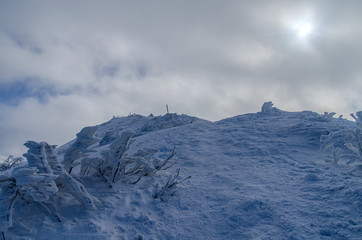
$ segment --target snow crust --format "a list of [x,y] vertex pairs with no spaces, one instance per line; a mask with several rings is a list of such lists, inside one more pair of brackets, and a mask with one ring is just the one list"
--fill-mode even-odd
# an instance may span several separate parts
[[[100,200],[96,209],[85,208],[69,194],[57,192],[51,200],[63,222],[58,222],[35,202],[17,202],[14,207],[13,225],[6,233],[7,239],[169,239],[362,239],[362,162],[340,159],[337,165],[329,151],[321,151],[320,137],[338,129],[357,129],[354,122],[310,112],[285,112],[266,104],[261,112],[237,116],[219,121],[212,122],[184,115],[168,114],[159,117],[134,115],[126,117],[118,117],[97,126],[84,128],[74,140],[56,149],[57,157],[62,161],[68,171],[72,168],[72,174],[79,179],[90,194]],[[120,142],[120,136],[132,131],[132,138],[127,151],[127,157],[138,157],[150,162],[167,158],[176,148],[172,167],[141,178],[136,184],[119,181],[110,188],[108,183],[94,172],[82,175],[81,163],[95,161]],[[166,184],[172,175],[180,181],[184,179],[176,193],[161,200],[153,197],[156,191]],[[180,169],[179,176],[174,174]]]

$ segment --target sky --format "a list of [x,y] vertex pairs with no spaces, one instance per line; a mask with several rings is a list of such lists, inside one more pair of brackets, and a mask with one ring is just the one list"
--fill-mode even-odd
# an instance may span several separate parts
[[11,154],[20,155],[27,150],[23,145],[27,140],[44,141],[56,145],[61,145],[74,138],[76,133],[86,126],[99,124],[116,116],[126,116],[130,114],[161,115],[166,113],[166,103],[171,112],[190,115],[214,121],[241,114],[259,111],[264,101],[271,101],[280,109],[290,111],[336,112],[345,116],[362,109],[362,16],[360,12],[362,1],[357,0],[341,1],[337,0],[291,1],[266,0],[244,1],[189,0],[183,1],[118,1],[104,0],[70,1],[0,0],[0,154],[5,156]]

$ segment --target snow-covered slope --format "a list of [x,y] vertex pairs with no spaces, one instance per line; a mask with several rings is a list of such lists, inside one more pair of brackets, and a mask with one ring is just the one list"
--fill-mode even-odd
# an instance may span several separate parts
[[[83,129],[74,140],[56,149],[59,159],[68,163],[66,168],[79,177],[88,192],[100,201],[95,209],[86,209],[69,195],[57,193],[50,201],[63,222],[58,221],[37,203],[20,201],[15,204],[14,224],[6,233],[7,239],[229,239],[362,239],[362,169],[358,162],[348,164],[342,158],[338,164],[334,164],[331,152],[320,151],[320,136],[341,128],[355,128],[355,123],[345,120],[332,118],[311,112],[287,112],[275,110],[243,115],[215,122],[211,122],[184,115],[168,114],[158,117],[147,117],[135,115],[113,119],[100,125]],[[104,160],[121,153],[112,150],[118,141],[126,143],[120,158],[139,159],[154,171],[144,176],[135,184],[130,184],[134,179],[126,177],[112,183],[110,177],[99,177]],[[155,197],[156,194],[180,168],[178,183],[189,176],[192,177],[179,184],[177,192],[173,196]],[[157,170],[156,162],[167,160],[167,169]],[[125,171],[132,168],[136,161],[125,167]]]

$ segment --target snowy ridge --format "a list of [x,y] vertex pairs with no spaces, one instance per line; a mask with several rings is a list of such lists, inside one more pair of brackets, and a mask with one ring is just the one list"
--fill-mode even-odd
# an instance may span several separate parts
[[[159,117],[134,115],[113,119],[100,125],[85,128],[78,134],[76,139],[56,149],[58,159],[62,161],[66,170],[71,172],[74,177],[80,180],[89,193],[100,201],[95,210],[86,208],[65,192],[59,191],[49,200],[62,220],[58,222],[36,203],[19,201],[14,205],[13,225],[6,233],[7,239],[242,239],[362,239],[362,163],[357,151],[347,154],[348,148],[334,141],[330,150],[321,151],[321,138],[341,129],[358,133],[358,126],[353,122],[307,111],[301,112],[285,112],[266,104],[259,113],[241,115],[215,122],[211,122],[184,115],[168,114]],[[177,186],[176,192],[158,199],[155,194],[171,179]],[[334,163],[332,150],[342,147],[346,154],[340,154],[338,164]],[[120,171],[117,164],[124,164],[124,169]]]

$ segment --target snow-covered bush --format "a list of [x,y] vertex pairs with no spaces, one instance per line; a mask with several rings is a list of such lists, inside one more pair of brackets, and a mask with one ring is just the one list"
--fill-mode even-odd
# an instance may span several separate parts
[[54,151],[55,147],[43,142],[39,143],[31,141],[27,141],[24,145],[29,148],[28,152],[24,155],[28,161],[28,166],[18,167],[14,168],[10,176],[0,175],[0,185],[1,189],[0,194],[0,229],[4,237],[7,229],[12,226],[12,216],[14,203],[20,197],[27,201],[33,201],[38,203],[42,206],[59,221],[61,221],[59,217],[53,209],[54,207],[49,200],[55,196],[54,194],[58,192],[60,186],[86,207],[94,207],[98,200],[89,194],[83,185],[69,174],[60,163]]
[[104,178],[110,186],[119,181],[126,183],[134,184],[140,181],[142,177],[153,174],[160,170],[163,170],[171,166],[170,161],[175,154],[175,148],[170,156],[165,159],[155,159],[152,161],[146,157],[148,154],[148,150],[139,150],[135,155],[129,155],[128,151],[135,133],[131,131],[125,131],[110,145],[109,149],[102,152],[100,158],[84,158],[81,163],[81,168],[80,175],[100,175]]
[[169,196],[173,196],[176,192],[178,190],[179,184],[191,178],[191,176],[189,176],[184,179],[180,181],[177,181],[178,176],[179,178],[180,169],[177,169],[175,174],[170,176],[169,177],[166,183],[161,187],[157,183],[154,189],[153,198],[156,199],[160,199],[161,201],[165,201],[165,198]]
[[[335,163],[339,163],[337,162],[342,158],[346,160],[348,165],[355,162],[358,160],[362,161],[362,129],[360,128],[361,124],[361,119],[362,112],[357,112],[357,117],[352,114],[351,115],[356,120],[357,128],[349,128],[345,127],[341,129],[329,131],[327,134],[321,136],[321,145],[320,150],[327,150],[331,152]],[[330,118],[335,114],[333,113],[324,115]]]
[[75,161],[83,157],[86,157],[89,152],[87,148],[98,141],[99,140],[92,136],[98,128],[97,126],[93,127],[86,127],[81,130],[76,136],[77,136],[76,140],[69,149],[65,152],[63,164],[64,164],[64,167],[68,173],[71,173],[73,168],[79,165],[80,163]]
[[87,207],[94,207],[94,204],[99,201],[89,194],[83,185],[65,170],[58,160],[57,156],[54,151],[55,146],[51,146],[44,142],[38,143],[32,141],[28,141],[25,145],[29,148],[28,153],[24,154],[28,161],[30,167],[36,167],[40,173],[53,174],[56,176],[55,180],[55,184],[64,186],[67,191],[76,199]]
[[357,125],[361,130],[362,128],[362,111],[360,111],[355,114],[357,115],[351,114],[350,114],[355,120]]
[[20,157],[14,158],[11,154],[7,159],[0,164],[0,172],[7,170],[14,167],[18,166],[23,162],[23,158]]
[[59,222],[60,219],[50,208],[46,203],[49,198],[58,191],[58,189],[54,181],[56,175],[44,173],[39,173],[39,169],[32,167],[16,167],[11,173],[10,178],[4,175],[0,176],[0,184],[1,188],[0,197],[0,207],[1,211],[0,216],[0,228],[4,238],[6,229],[12,226],[12,213],[13,215],[15,201],[21,196],[23,200],[37,202],[56,217]]
[[16,182],[15,184],[15,179],[11,178],[6,177],[8,176],[1,175],[0,178],[0,185],[1,189],[0,194],[0,230],[2,234],[3,239],[5,239],[5,234],[6,230],[12,226],[12,217],[14,209],[13,206],[19,195],[19,191],[15,188]]

